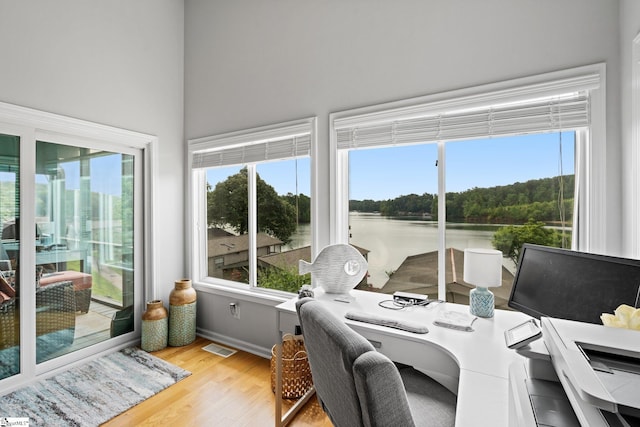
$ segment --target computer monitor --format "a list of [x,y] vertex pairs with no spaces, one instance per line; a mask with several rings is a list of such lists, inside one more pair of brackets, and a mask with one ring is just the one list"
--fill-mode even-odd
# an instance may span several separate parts
[[602,324],[600,317],[602,313],[613,313],[616,308],[623,303],[638,308],[640,292],[640,260],[621,258],[529,244],[524,244],[521,250],[520,258],[508,304],[508,306],[539,319],[542,316],[553,317],[598,324]]

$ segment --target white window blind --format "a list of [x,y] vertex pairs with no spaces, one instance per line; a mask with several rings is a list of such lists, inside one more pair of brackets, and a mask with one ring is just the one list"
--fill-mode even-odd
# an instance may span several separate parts
[[223,166],[238,165],[306,156],[310,156],[312,133],[315,121],[311,119],[274,125],[215,136],[190,141],[190,150],[192,154],[192,169],[199,169]]
[[414,113],[408,118],[397,117],[391,120],[354,122],[351,118],[343,123],[338,119],[334,124],[338,149],[370,148],[383,145],[419,143],[479,138],[536,132],[557,131],[564,129],[574,129],[590,126],[589,97],[588,92],[575,93],[515,103],[499,104],[467,109],[461,109],[416,117]]
[[228,148],[220,148],[199,152],[195,152],[193,158],[193,169],[244,164],[264,161],[285,159],[295,157],[308,156],[310,152],[310,135],[306,134],[281,140],[271,141],[265,141],[257,143]]

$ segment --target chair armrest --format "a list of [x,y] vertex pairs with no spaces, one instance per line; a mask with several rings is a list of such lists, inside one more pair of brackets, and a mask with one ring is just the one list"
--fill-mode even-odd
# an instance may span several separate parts
[[64,312],[75,313],[76,309],[75,304],[75,299],[73,283],[70,281],[62,281],[47,286],[36,288],[36,308],[45,308],[48,310],[53,310],[59,312]]

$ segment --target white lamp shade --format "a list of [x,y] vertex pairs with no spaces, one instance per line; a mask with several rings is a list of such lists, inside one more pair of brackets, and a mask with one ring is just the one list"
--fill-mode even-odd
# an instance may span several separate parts
[[464,275],[463,280],[468,283],[478,287],[499,287],[502,283],[502,260],[503,256],[501,251],[491,249],[475,248],[469,248],[464,250]]

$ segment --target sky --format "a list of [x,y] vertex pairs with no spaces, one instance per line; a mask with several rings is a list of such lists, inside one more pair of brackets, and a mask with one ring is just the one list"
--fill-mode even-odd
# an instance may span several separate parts
[[[446,192],[460,192],[476,187],[483,188],[510,184],[540,178],[556,176],[560,174],[560,134],[536,134],[529,135],[447,143],[445,147],[446,180]],[[361,150],[350,153],[350,199],[357,200],[369,199],[376,200],[391,199],[404,194],[437,194],[438,188],[436,160],[437,160],[437,143],[404,147],[394,147],[377,150]],[[574,174],[574,132],[567,132],[562,134],[562,174]]]
[[[90,172],[91,176],[90,185],[91,192],[120,196],[122,192],[122,159],[123,155],[115,153],[104,156],[97,156],[91,159],[90,164]],[[74,190],[79,189],[80,181],[80,165],[78,161],[74,160],[67,162],[63,162],[58,165],[64,170],[65,186],[66,190]],[[44,175],[39,175],[36,179],[36,183],[47,183],[49,178]]]
[[[535,179],[559,176],[561,170],[563,175],[574,174],[574,132],[564,132],[561,137],[558,133],[528,135],[446,143],[445,147],[446,179],[446,192],[460,192],[476,187],[483,188],[510,184]],[[419,145],[351,151],[349,159],[350,177],[350,200],[385,200],[408,194],[438,194],[437,148],[437,144],[423,144]],[[258,171],[259,176],[273,186],[279,194],[294,193],[310,194],[310,163],[309,158],[282,162],[259,164]],[[216,183],[237,172],[240,167],[209,170],[207,175],[210,183]],[[298,192],[295,185],[296,169],[298,173]],[[562,146],[562,162],[560,162],[560,146]]]

